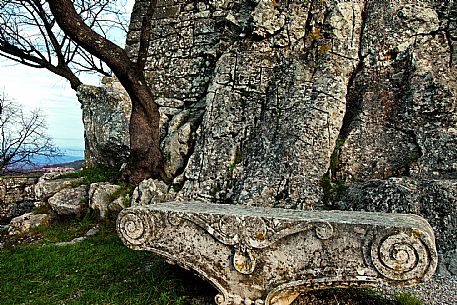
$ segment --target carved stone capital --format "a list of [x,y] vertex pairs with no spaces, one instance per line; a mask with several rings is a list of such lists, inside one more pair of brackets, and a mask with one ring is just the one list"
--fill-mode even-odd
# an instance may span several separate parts
[[188,269],[192,269],[209,281],[221,292],[214,300],[220,305],[238,304],[253,305],[290,304],[300,292],[315,289],[356,286],[360,287],[375,286],[381,282],[393,285],[409,286],[427,280],[433,275],[437,264],[437,256],[433,231],[423,218],[413,215],[333,211],[305,211],[190,202],[186,203],[170,202],[124,209],[119,215],[117,222],[117,230],[124,243],[132,249],[152,251]]

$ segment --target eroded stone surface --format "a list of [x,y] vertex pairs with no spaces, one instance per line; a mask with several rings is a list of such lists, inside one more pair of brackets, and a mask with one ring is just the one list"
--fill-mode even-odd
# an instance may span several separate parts
[[128,159],[130,146],[129,126],[131,110],[131,103],[127,93],[116,81],[105,78],[105,87],[98,87],[83,85],[79,87],[77,92],[78,98],[82,105],[84,129],[85,131],[85,158],[86,166],[104,166],[119,167]]
[[162,181],[154,179],[148,179],[139,183],[139,184],[135,189],[132,196],[131,205],[136,206],[146,205],[156,203],[169,201],[174,199],[174,195],[169,186]]
[[[183,200],[193,198],[205,201],[296,208],[319,208],[326,204],[321,179],[329,169],[330,159],[338,136],[346,139],[338,175],[348,182],[364,179],[385,178],[411,173],[416,168],[411,164],[420,159],[422,175],[433,175],[437,178],[447,177],[455,166],[455,65],[455,3],[430,1],[286,1],[258,1],[247,3],[237,1],[187,2],[178,1],[157,2],[156,12],[152,17],[152,31],[145,73],[161,108],[167,109],[161,129],[165,159],[172,161],[165,166],[168,175],[179,178],[178,183],[184,186],[178,196]],[[126,47],[132,59],[136,60],[141,22],[151,1],[138,0],[134,10]],[[196,112],[205,111],[201,121],[194,117],[190,135],[186,124],[189,108]],[[179,117],[182,137],[178,137],[172,121]]]
[[89,207],[94,210],[99,212],[99,215],[102,219],[106,217],[107,213],[112,212],[118,212],[127,206],[123,202],[123,198],[113,198],[113,194],[121,187],[119,185],[115,185],[107,182],[103,182],[99,183],[91,183],[88,194],[89,202]]
[[39,178],[38,182],[34,185],[33,190],[34,188],[35,199],[39,201],[45,201],[49,198],[54,195],[61,190],[68,187],[72,184],[81,180],[83,178],[56,178],[62,173],[45,173]]
[[[442,253],[457,248],[455,234],[457,207],[456,199],[457,142],[457,85],[456,81],[457,43],[457,2],[428,0],[370,1],[366,0],[260,1],[250,2],[231,0],[204,1],[156,1],[145,73],[161,111],[161,138],[167,173],[178,187],[177,199],[303,209],[338,208],[386,211],[403,210],[414,211],[427,218],[437,233],[438,244]],[[132,59],[137,60],[140,33],[150,0],[136,0],[126,47]],[[401,197],[384,191],[384,185],[398,191],[405,185],[413,192]],[[368,184],[373,195],[357,199],[355,195]],[[390,179],[403,179],[398,189]],[[334,144],[345,141],[342,147]]]
[[[260,1],[252,4],[237,1],[193,2],[174,1],[170,2],[158,2],[153,21],[146,76],[161,105],[168,101],[171,106],[184,108],[174,114],[169,112],[171,128],[175,118],[191,110],[194,115],[185,118],[177,132],[169,129],[163,143],[165,160],[172,161],[164,167],[168,175],[179,176],[178,183],[183,186],[179,194],[180,198],[197,198],[201,200],[241,203],[252,205],[279,206],[309,208],[319,204],[322,193],[319,181],[328,168],[329,158],[343,119],[347,84],[358,62],[359,33],[362,25],[362,2],[339,3],[335,6],[319,2],[294,1],[286,3]],[[136,1],[126,48],[135,61],[142,18],[150,1]]]
[[37,178],[17,177],[2,177],[0,180],[0,221],[9,220],[12,218],[31,211],[34,207],[35,196],[33,190],[33,185],[37,182]]
[[37,226],[45,224],[48,222],[50,216],[47,214],[39,214],[27,213],[20,216],[13,218],[10,223],[8,230],[8,234],[12,235],[26,232],[30,229]]
[[73,215],[80,216],[85,209],[84,202],[87,202],[87,186],[83,185],[73,188],[66,188],[61,190],[51,197],[48,202],[53,211],[60,215]]
[[222,293],[216,297],[216,304],[290,304],[298,292],[316,288],[359,286],[375,286],[380,283],[395,285],[413,285],[430,278],[434,273],[437,263],[437,256],[432,229],[424,219],[414,215],[332,211],[299,211],[271,208],[266,209],[236,205],[207,204],[194,202],[184,203],[171,202],[125,209],[119,215],[116,228],[124,243],[132,249],[152,251],[184,267],[193,269],[213,284]]

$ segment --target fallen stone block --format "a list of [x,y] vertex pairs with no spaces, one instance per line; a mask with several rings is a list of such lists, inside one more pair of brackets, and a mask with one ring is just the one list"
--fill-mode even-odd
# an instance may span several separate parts
[[47,214],[38,214],[29,213],[13,218],[10,223],[8,230],[9,235],[13,235],[28,232],[32,228],[42,225],[46,224],[48,221],[50,216]]
[[238,304],[253,305],[284,305],[292,303],[299,293],[314,289],[341,287],[374,287],[380,284],[400,286],[411,286],[430,279],[436,269],[437,261],[434,234],[429,224],[422,218],[415,215],[335,211],[306,211],[191,202],[187,203],[170,202],[129,208],[122,211],[118,216],[117,225],[118,234],[126,245],[133,249],[151,251],[187,269],[192,269],[215,286],[221,293],[214,298],[218,305]]
[[45,173],[34,186],[34,193],[37,200],[45,201],[63,189],[69,187],[74,183],[78,182],[82,180],[82,178],[63,178],[55,179],[62,173],[57,172],[55,173]]
[[84,211],[86,209],[83,203],[87,195],[87,186],[83,185],[73,188],[66,188],[61,190],[50,198],[49,198],[48,202],[52,210],[59,215],[75,215],[79,217]]
[[89,200],[89,207],[94,210],[98,211],[100,218],[105,218],[109,212],[118,212],[126,207],[121,197],[113,199],[112,196],[121,186],[113,184],[106,182],[101,182],[99,183],[91,183],[88,194]]

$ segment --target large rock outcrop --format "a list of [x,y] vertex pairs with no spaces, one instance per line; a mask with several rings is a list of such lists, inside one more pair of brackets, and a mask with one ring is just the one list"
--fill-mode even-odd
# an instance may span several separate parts
[[129,131],[129,123],[131,112],[131,104],[127,94],[123,88],[115,85],[116,83],[105,77],[105,87],[99,87],[84,85],[80,86],[77,93],[78,98],[81,103],[83,117],[85,144],[85,166],[102,166],[115,167],[119,168],[127,159],[129,155],[130,140]]
[[[299,1],[287,3],[264,1],[250,3],[231,1],[215,1],[209,5],[202,2],[184,3],[159,2],[153,22],[149,57],[146,74],[153,90],[160,99],[180,100],[184,106],[182,112],[189,111],[202,117],[190,116],[190,132],[195,131],[188,141],[193,148],[183,152],[186,167],[175,171],[175,175],[184,172],[175,182],[183,187],[178,197],[229,203],[309,209],[322,206],[322,194],[321,179],[328,169],[330,158],[344,118],[347,88],[360,62],[359,53],[363,19],[364,2],[360,1],[333,3]],[[142,17],[150,1],[137,1],[132,18],[131,29],[127,42],[128,50],[135,59]],[[164,143],[173,132],[168,131]],[[165,156],[174,154],[166,149]]]
[[457,179],[457,68],[457,3],[450,1],[421,0],[379,1],[370,0],[256,1],[217,0],[213,1],[157,1],[154,13],[147,17],[150,0],[136,0],[126,47],[132,59],[136,61],[143,18],[152,18],[149,52],[145,72],[162,114],[161,137],[166,172],[175,185],[168,190],[178,191],[176,199],[303,209],[338,209],[417,213],[427,218],[436,232],[441,252],[454,253],[457,246],[454,236],[457,219],[456,183]]

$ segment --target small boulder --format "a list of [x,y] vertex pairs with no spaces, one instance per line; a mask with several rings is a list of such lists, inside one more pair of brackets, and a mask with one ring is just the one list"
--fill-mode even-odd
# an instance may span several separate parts
[[117,198],[113,200],[112,194],[121,187],[118,185],[111,184],[107,182],[101,183],[94,183],[90,185],[89,194],[89,204],[90,208],[94,210],[98,210],[101,218],[105,218],[107,212],[118,212],[124,208],[125,208],[122,198]]
[[78,237],[71,240],[72,241],[64,242],[60,242],[54,244],[57,246],[62,246],[73,245],[81,242],[85,240],[86,239],[88,238],[86,237]]
[[147,179],[142,181],[135,189],[132,196],[132,206],[138,206],[151,204],[153,203],[164,202],[172,200],[175,198],[176,194],[173,190],[170,190],[169,186],[164,183],[163,181],[151,179]]
[[17,217],[13,218],[10,223],[8,230],[8,235],[13,235],[26,232],[30,230],[31,228],[39,226],[47,223],[49,219],[49,214],[36,214],[28,213]]
[[39,180],[37,184],[34,187],[35,198],[40,201],[44,201],[57,193],[61,190],[65,188],[70,186],[71,184],[76,182],[81,181],[82,178],[70,178],[54,179],[59,175],[55,173],[45,173]]
[[83,185],[75,188],[66,188],[61,190],[50,198],[49,198],[48,202],[52,210],[56,212],[59,215],[73,215],[80,216],[85,208],[83,203],[87,200],[87,186]]
[[90,229],[85,233],[85,237],[91,237],[95,236],[99,233],[100,229],[99,229],[98,225],[95,227]]

